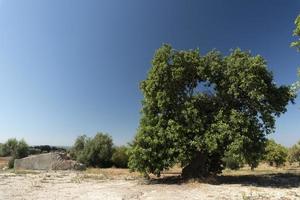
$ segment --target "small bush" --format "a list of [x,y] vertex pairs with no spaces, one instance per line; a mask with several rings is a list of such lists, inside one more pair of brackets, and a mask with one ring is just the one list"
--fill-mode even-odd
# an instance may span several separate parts
[[112,156],[112,162],[115,167],[120,168],[127,168],[128,166],[128,161],[129,157],[127,153],[128,148],[125,146],[119,146],[121,147],[116,147]]

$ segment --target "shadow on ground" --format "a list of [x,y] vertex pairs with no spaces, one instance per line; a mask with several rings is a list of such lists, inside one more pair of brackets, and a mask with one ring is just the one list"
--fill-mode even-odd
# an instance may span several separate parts
[[238,175],[234,176],[226,175],[221,175],[216,177],[216,180],[218,184],[239,184],[247,186],[268,187],[282,188],[286,188],[299,187],[300,185],[300,174],[288,173],[269,173],[271,174],[251,175]]
[[[291,188],[300,187],[300,174],[290,173],[268,173],[270,174],[240,175],[220,175],[212,177],[193,180],[191,181],[194,182],[205,183],[214,185],[229,184],[239,184],[245,186],[265,187],[282,188]],[[173,174],[173,176],[168,176],[161,178],[153,178],[148,181],[148,184],[181,184],[186,183],[192,180],[186,180],[182,179],[180,175]]]

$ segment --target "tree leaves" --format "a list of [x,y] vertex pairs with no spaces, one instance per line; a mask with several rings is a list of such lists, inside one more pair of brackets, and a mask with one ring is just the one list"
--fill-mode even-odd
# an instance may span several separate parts
[[[293,30],[293,35],[299,37],[300,37],[300,14],[296,19],[294,23],[295,23],[296,27],[294,31]],[[291,46],[294,47],[296,47],[299,51],[300,49],[300,39],[298,39],[298,40],[291,43]]]

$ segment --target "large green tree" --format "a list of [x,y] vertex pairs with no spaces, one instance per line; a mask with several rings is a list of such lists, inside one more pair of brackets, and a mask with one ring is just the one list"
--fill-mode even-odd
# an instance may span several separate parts
[[133,170],[146,174],[153,173],[159,176],[162,171],[171,167],[178,162],[183,166],[182,176],[187,178],[204,176],[222,172],[222,159],[227,152],[241,155],[247,163],[253,167],[257,165],[263,151],[267,134],[274,132],[275,118],[286,111],[286,105],[295,98],[287,86],[277,86],[273,81],[273,76],[267,69],[266,61],[260,56],[253,56],[248,52],[244,52],[239,49],[233,50],[229,56],[222,56],[218,51],[213,51],[201,57],[198,50],[178,51],[168,45],[164,45],[156,51],[152,62],[152,66],[146,79],[141,82],[141,90],[144,95],[141,120],[138,132],[133,142],[130,154],[129,167]]

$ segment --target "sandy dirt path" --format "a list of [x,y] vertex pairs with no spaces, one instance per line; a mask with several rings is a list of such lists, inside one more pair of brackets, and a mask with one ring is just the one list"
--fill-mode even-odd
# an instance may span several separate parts
[[34,174],[30,173],[23,173],[17,174],[9,172],[0,172],[0,199],[7,200],[7,199],[28,200],[51,200],[70,199],[74,200],[78,199],[91,200],[101,199],[106,200],[136,200],[140,199],[151,200],[162,200],[166,199],[179,200],[187,199],[191,200],[198,199],[249,199],[279,199],[283,200],[294,199],[300,199],[300,187],[284,188],[261,187],[249,186],[244,186],[240,184],[224,184],[216,185],[200,183],[170,184],[147,184],[137,180],[129,180],[125,177],[118,179],[108,179],[102,175],[88,175],[81,172],[64,171],[58,172],[43,172]]

